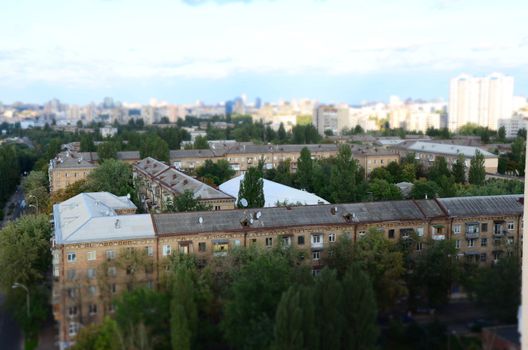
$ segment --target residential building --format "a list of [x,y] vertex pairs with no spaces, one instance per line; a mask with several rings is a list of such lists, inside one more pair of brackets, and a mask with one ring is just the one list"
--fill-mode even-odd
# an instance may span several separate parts
[[438,143],[420,141],[403,142],[391,147],[394,150],[399,153],[400,157],[404,157],[409,154],[414,153],[416,160],[420,161],[424,166],[425,168],[429,168],[437,157],[441,156],[445,158],[449,167],[458,160],[459,155],[463,155],[465,159],[466,169],[469,169],[471,159],[475,157],[476,152],[479,151],[484,157],[484,166],[487,173],[493,174],[497,173],[498,161],[498,156],[494,154],[477,147]]
[[[226,255],[236,247],[256,246],[266,249],[282,244],[299,250],[299,262],[308,265],[316,275],[321,268],[329,249],[341,236],[347,236],[354,242],[358,241],[371,229],[378,229],[390,241],[406,240],[416,246],[416,255],[432,240],[454,239],[457,250],[456,258],[482,265],[492,264],[503,255],[513,252],[522,235],[523,195],[467,197],[325,205],[279,207],[244,210],[210,211],[144,215],[130,214],[135,208],[126,197],[116,197],[107,193],[85,193],[54,206],[53,269],[53,311],[58,324],[61,349],[71,344],[80,327],[102,320],[104,316],[113,313],[112,298],[121,292],[137,286],[156,287],[172,254],[195,254],[200,264],[205,264],[213,257]],[[145,258],[145,265],[134,268],[127,263],[136,253]]]
[[169,204],[174,204],[175,199],[188,191],[192,192],[193,198],[198,199],[200,203],[206,205],[212,210],[221,210],[234,209],[235,205],[235,198],[196,179],[179,171],[173,167],[150,157],[148,157],[133,165],[133,170],[134,180],[140,195],[145,204],[145,208],[149,210],[160,211],[164,211]]
[[449,108],[449,130],[455,131],[464,125],[470,123],[476,124],[483,127],[487,127],[493,130],[497,130],[499,119],[506,119],[511,118],[513,110],[514,79],[510,76],[506,76],[498,73],[494,73],[486,77],[474,77],[464,74],[452,79],[450,83]]
[[523,129],[528,130],[528,118],[520,114],[516,114],[510,118],[503,118],[499,119],[498,123],[498,127],[505,127],[506,137],[509,138],[513,138],[517,137],[519,130]]
[[117,134],[118,130],[117,128],[109,126],[105,126],[105,127],[100,128],[100,132],[102,137],[105,138],[107,138],[115,136]]
[[318,130],[319,134],[324,135],[326,131],[331,131],[335,135],[339,135],[344,128],[352,128],[356,125],[351,125],[349,116],[350,114],[348,105],[342,105],[338,106],[332,105],[321,105],[316,108],[313,117],[313,124]]

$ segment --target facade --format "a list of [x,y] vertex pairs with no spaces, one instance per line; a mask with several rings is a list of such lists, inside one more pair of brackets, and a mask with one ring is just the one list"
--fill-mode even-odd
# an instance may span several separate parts
[[417,160],[418,160],[427,168],[432,165],[436,157],[443,156],[450,167],[455,163],[459,155],[461,154],[465,157],[466,169],[469,169],[471,159],[473,159],[477,150],[484,156],[484,166],[487,173],[493,174],[497,173],[498,161],[498,156],[482,149],[475,147],[449,144],[435,143],[429,142],[418,141],[414,142],[404,142],[391,147],[403,157],[410,153],[414,153]]
[[152,210],[164,210],[169,202],[173,201],[177,197],[181,195],[186,191],[192,191],[194,198],[199,200],[199,202],[210,207],[213,210],[219,210],[234,209],[235,205],[235,198],[200,181],[175,169],[174,167],[169,166],[164,163],[150,157],[147,157],[133,166],[133,170],[134,180],[147,209]]
[[[409,240],[418,255],[430,240],[454,239],[457,250],[457,258],[483,265],[492,263],[515,248],[522,235],[523,195],[470,197],[287,207],[281,207],[244,210],[211,211],[145,215],[130,214],[135,208],[126,197],[116,197],[107,193],[85,193],[54,206],[53,269],[53,309],[60,333],[61,349],[70,345],[80,327],[102,320],[104,316],[113,313],[112,299],[122,291],[141,285],[154,288],[163,276],[164,267],[172,254],[195,254],[201,265],[216,256],[226,256],[232,249],[254,245],[266,249],[280,244],[298,249],[300,262],[311,267],[314,275],[321,269],[329,247],[343,235],[357,242],[372,228],[379,230],[391,241]],[[143,265],[133,265],[139,255]]]
[[513,138],[517,137],[518,131],[522,129],[528,130],[528,119],[521,115],[515,115],[510,118],[501,118],[498,123],[498,127],[505,127],[506,137],[509,138]]
[[343,128],[355,127],[355,125],[350,125],[349,110],[348,106],[344,105],[340,106],[328,105],[323,105],[316,108],[314,112],[313,119],[313,124],[321,135],[324,135],[325,131],[330,130],[335,135],[339,135]]
[[[221,159],[228,161],[234,171],[235,170],[237,175],[244,174],[249,168],[258,164],[259,160],[263,160],[265,169],[276,168],[283,161],[290,160],[291,172],[297,171],[297,161],[300,156],[301,150],[305,147],[310,150],[313,159],[323,159],[337,156],[340,145],[334,144],[311,144],[289,145],[257,145],[250,143],[237,143],[233,145],[216,145],[207,150],[185,150],[171,151],[170,158],[175,167],[187,171],[191,171],[203,165],[207,159],[215,162]],[[374,168],[386,165],[392,161],[399,162],[399,155],[393,152],[385,150],[381,148],[353,145],[352,143],[351,148],[353,157],[365,169],[367,174]]]
[[100,129],[101,136],[104,138],[107,138],[115,136],[117,134],[118,130],[117,128],[109,126],[106,126]]
[[474,77],[464,74],[452,79],[450,83],[449,108],[449,127],[450,131],[455,131],[467,123],[472,123],[495,130],[499,128],[498,123],[499,119],[506,119],[511,118],[513,110],[513,103],[514,81],[513,77],[495,73],[485,77]]

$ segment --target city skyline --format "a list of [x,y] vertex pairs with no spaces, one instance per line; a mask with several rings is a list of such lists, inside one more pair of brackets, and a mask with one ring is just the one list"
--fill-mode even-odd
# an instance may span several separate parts
[[27,0],[4,6],[5,19],[0,25],[4,36],[0,46],[0,101],[7,103],[17,101],[43,103],[53,98],[70,103],[85,104],[109,95],[120,101],[146,103],[153,97],[173,103],[192,103],[198,99],[210,103],[224,101],[245,92],[251,100],[258,96],[267,101],[305,97],[329,102],[357,104],[364,100],[385,100],[391,95],[425,99],[448,98],[449,79],[464,72],[476,76],[487,75],[495,71],[514,76],[516,81],[515,95],[528,95],[528,70],[524,63],[528,60],[528,37],[523,34],[523,2],[513,0],[500,3],[450,0],[406,1],[395,3],[379,0],[366,4],[339,0],[317,1],[192,1],[176,1],[159,0],[147,3],[134,0],[78,1],[75,5],[62,0],[42,2]]

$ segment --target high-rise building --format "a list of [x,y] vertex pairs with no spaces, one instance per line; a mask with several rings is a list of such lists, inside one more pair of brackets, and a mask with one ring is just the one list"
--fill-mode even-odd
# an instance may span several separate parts
[[350,128],[349,108],[345,105],[341,106],[327,105],[322,105],[317,108],[313,116],[313,125],[318,129],[319,134],[324,135],[325,131],[330,130],[334,135],[338,135],[345,128]]
[[513,110],[513,91],[514,81],[513,77],[503,75],[498,73],[494,73],[486,77],[474,77],[464,74],[452,79],[450,83],[449,110],[449,130],[455,131],[464,125],[470,123],[496,130],[498,129],[498,120],[502,118],[510,118]]

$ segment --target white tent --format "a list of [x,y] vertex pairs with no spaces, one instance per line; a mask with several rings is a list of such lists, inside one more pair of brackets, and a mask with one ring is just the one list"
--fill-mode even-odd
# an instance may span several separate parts
[[[307,205],[328,204],[329,202],[324,199],[306,191],[300,190],[278,183],[269,180],[263,179],[264,184],[263,186],[265,202],[265,207],[276,207],[277,202],[295,205],[299,203],[303,205]],[[239,176],[227,181],[219,186],[220,190],[238,199],[238,195],[240,184],[244,177],[244,175]]]

